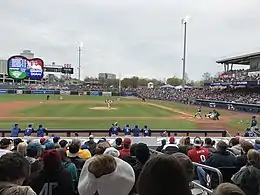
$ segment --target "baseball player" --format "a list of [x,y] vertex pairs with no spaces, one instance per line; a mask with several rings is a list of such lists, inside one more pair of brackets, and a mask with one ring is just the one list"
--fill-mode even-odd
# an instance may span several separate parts
[[60,96],[60,100],[63,100],[63,98],[64,97]]
[[197,113],[193,116],[196,118],[197,116],[201,116],[199,117],[202,118],[202,113],[201,115],[202,110],[200,106],[197,110]]

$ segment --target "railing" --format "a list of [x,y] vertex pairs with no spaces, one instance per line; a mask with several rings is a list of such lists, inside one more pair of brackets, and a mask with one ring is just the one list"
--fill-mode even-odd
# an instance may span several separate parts
[[[159,134],[165,132],[167,133],[165,134],[169,137],[172,135],[177,136],[179,132],[180,133],[184,134],[185,132],[186,136],[190,136],[190,134],[204,134],[206,138],[209,134],[221,134],[222,137],[226,137],[230,135],[229,134],[226,130],[169,130],[155,129],[157,130],[152,130],[152,135],[155,133]],[[89,129],[49,129],[47,130],[48,134],[62,134],[60,133],[66,134],[66,137],[71,137],[71,134],[77,134],[84,133],[90,135],[94,133],[96,136],[96,134],[100,134],[104,135],[107,134],[108,136],[108,130]],[[2,137],[6,137],[6,134],[10,134],[10,130],[2,129],[0,129],[0,134],[1,132]],[[18,134],[24,134],[24,130],[23,130]],[[122,131],[118,134],[123,135]]]

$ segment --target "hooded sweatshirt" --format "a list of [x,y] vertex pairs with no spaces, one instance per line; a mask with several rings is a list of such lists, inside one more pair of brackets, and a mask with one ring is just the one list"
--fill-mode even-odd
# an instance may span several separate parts
[[32,189],[31,187],[27,186],[21,186],[8,182],[0,182],[0,194],[3,195],[10,195],[8,194],[13,195],[37,195]]
[[242,148],[240,144],[236,145],[232,147],[229,149],[227,149],[237,156],[241,155]]

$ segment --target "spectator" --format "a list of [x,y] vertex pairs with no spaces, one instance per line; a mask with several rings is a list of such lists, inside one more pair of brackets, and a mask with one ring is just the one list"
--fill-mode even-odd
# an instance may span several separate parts
[[43,145],[48,141],[45,137],[41,137],[43,138],[40,138],[40,143]]
[[18,137],[21,130],[18,124],[15,124],[11,129],[11,133],[10,137]]
[[107,147],[103,154],[106,155],[110,155],[114,157],[119,157],[120,153],[118,150],[113,147],[109,147],[108,149]]
[[94,136],[92,135],[89,136],[89,142],[88,140],[85,144],[89,147],[89,150],[92,156],[96,155],[95,154],[95,151],[97,144],[94,140]]
[[122,138],[118,137],[120,138],[116,138],[115,141],[115,147],[114,145],[115,149],[120,150],[124,149],[123,148],[123,146],[122,142],[123,142]]
[[9,154],[4,154],[0,159],[0,194],[7,195],[14,195],[12,194],[19,195],[36,195],[36,193],[28,186],[22,186],[23,183],[26,177],[28,177],[30,171],[29,170],[29,164],[27,160],[24,157],[17,153],[7,153]]
[[124,138],[123,143],[123,149],[118,152],[120,152],[120,156],[119,156],[121,159],[126,157],[130,156],[131,139],[129,138]]
[[205,143],[203,147],[207,149],[208,149],[209,152],[212,153],[216,151],[216,148],[212,146],[213,142],[211,138],[205,138]]
[[191,195],[191,192],[189,188],[189,184],[187,176],[183,168],[179,163],[177,159],[171,155],[157,155],[149,160],[145,165],[138,179],[137,184],[137,191],[139,195],[167,195],[165,194]]
[[19,143],[17,147],[17,152],[20,153],[24,158],[26,156],[27,146],[28,145],[24,142],[20,143]]
[[34,191],[38,194],[67,195],[73,195],[76,193],[75,192],[72,179],[70,174],[65,170],[62,167],[61,155],[55,150],[48,150],[43,153],[43,163],[44,165],[43,170],[37,172],[33,174],[32,175],[30,179],[31,183],[30,185]]
[[69,159],[70,159],[72,163],[74,163],[78,171],[80,172],[85,162],[85,160],[79,157],[78,153],[80,149],[78,144],[74,143],[72,143],[69,145],[69,149],[67,155]]
[[171,136],[169,139],[169,144],[164,145],[162,152],[167,154],[171,154],[177,152],[178,152],[179,149],[177,144],[176,143],[175,137]]
[[167,140],[163,139],[161,141],[161,146],[158,146],[156,150],[156,151],[161,152],[162,152],[163,147],[166,145],[166,141]]
[[67,150],[67,148],[68,142],[65,140],[60,140],[59,143],[60,147],[65,150]]
[[56,144],[59,142],[60,138],[59,136],[54,136],[53,139],[53,143]]
[[233,138],[232,138],[229,143],[229,146],[232,148],[229,148],[229,152],[230,151],[237,156],[241,155],[242,149],[240,143],[240,139],[237,137]]
[[128,163],[133,167],[137,164],[136,154],[136,150],[135,152],[137,144],[132,144],[130,150],[130,156],[128,156],[124,158],[121,159],[125,161]]
[[65,150],[63,149],[58,149],[57,151],[59,152],[61,156],[61,160],[62,162],[61,164],[64,169],[68,172],[70,173],[72,179],[74,184],[75,184],[75,189],[76,189],[78,182],[78,172],[76,167],[74,163],[73,164],[69,158],[68,158]]
[[98,143],[96,149],[95,154],[98,155],[102,155],[106,149],[110,147],[110,146],[105,140],[104,142]]
[[127,195],[133,187],[135,179],[134,172],[132,168],[129,164],[118,158],[115,158],[109,155],[97,155],[86,162],[82,170],[79,180],[78,190],[80,195],[92,195],[96,194],[101,195]]
[[242,155],[237,157],[236,160],[236,167],[240,168],[239,169],[247,164],[247,154],[249,150],[254,149],[254,147],[250,142],[246,141],[245,141],[241,143],[242,151]]
[[255,140],[254,149],[258,151],[260,150],[260,139],[257,139]]
[[79,146],[78,157],[82,159],[86,160],[90,158],[91,158],[91,154],[89,150],[87,149],[83,149],[82,151],[81,146],[81,142],[78,138],[74,138],[73,140],[72,138],[72,143],[77,145]]
[[26,158],[28,161],[31,167],[31,173],[33,173],[39,170],[42,170],[43,166],[43,164],[40,158],[43,152],[43,148],[44,148],[40,143],[36,142],[30,142],[27,147],[27,154]]
[[51,150],[55,149],[55,144],[53,142],[49,141],[47,141],[47,143],[46,141],[44,145],[45,149],[46,150]]
[[20,138],[17,138],[13,140],[14,148],[10,151],[17,151],[17,147],[19,143],[23,142],[24,141]]
[[11,151],[10,152],[11,148],[11,139],[3,138],[0,142],[0,157],[3,155],[7,153],[10,153]]
[[205,162],[208,157],[209,157],[209,153],[208,149],[202,147],[202,141],[200,137],[196,137],[194,140],[194,148],[192,148],[192,149],[188,151],[188,156],[191,160],[192,162],[201,163]]
[[186,139],[184,136],[183,138],[180,142],[179,147],[179,152],[183,153],[183,154],[187,155],[189,150],[192,149],[190,142],[190,137],[186,137]]
[[232,181],[244,191],[246,195],[259,195],[260,193],[260,155],[258,151],[254,150],[250,150],[247,155],[248,161],[248,165],[244,167],[232,177]]
[[213,195],[246,195],[240,188],[233,184],[229,183],[223,183],[221,184],[214,190]]

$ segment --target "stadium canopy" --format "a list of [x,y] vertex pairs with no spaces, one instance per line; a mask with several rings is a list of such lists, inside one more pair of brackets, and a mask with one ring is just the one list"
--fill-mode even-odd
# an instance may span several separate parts
[[254,52],[256,53],[252,53],[236,56],[227,58],[215,61],[217,62],[215,63],[222,64],[235,64],[246,65],[250,65],[250,61],[255,58],[260,58],[260,52]]
[[167,84],[160,87],[161,88],[175,88],[175,87],[169,84]]
[[186,86],[178,85],[180,86],[176,86],[175,89],[184,89],[182,88],[187,89],[193,88],[192,87],[185,85]]

